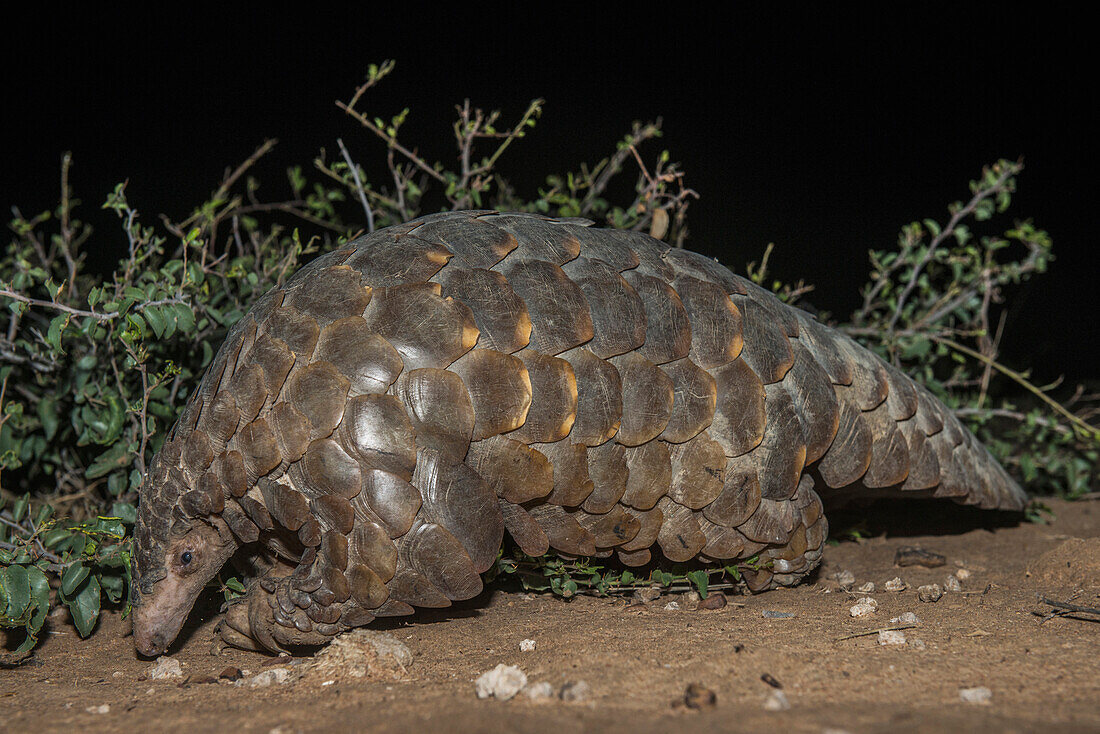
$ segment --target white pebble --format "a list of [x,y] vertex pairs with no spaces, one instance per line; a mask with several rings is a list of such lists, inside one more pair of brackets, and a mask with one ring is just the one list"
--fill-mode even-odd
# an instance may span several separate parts
[[179,661],[167,656],[163,656],[158,658],[151,668],[149,675],[150,679],[155,680],[162,680],[183,677],[182,668]]
[[527,679],[525,673],[517,666],[498,664],[494,669],[486,672],[479,676],[475,682],[475,688],[478,699],[493,697],[503,700],[508,700],[512,698],[526,685]]
[[537,701],[548,700],[554,696],[554,690],[552,685],[548,682],[544,681],[528,685],[523,692],[526,697],[532,700]]
[[964,568],[957,570],[954,576],[960,581],[965,581],[969,579],[972,575],[971,571]]
[[336,680],[326,680],[321,683],[321,687],[326,687],[334,684]]
[[520,651],[524,652],[528,652],[536,650],[536,641],[532,639],[524,639],[519,643],[519,647]]
[[791,709],[791,705],[784,692],[777,689],[770,692],[764,703],[763,708],[768,711],[783,711]]
[[909,642],[910,646],[917,650],[926,650],[926,645],[924,641],[920,639],[914,639]]
[[990,689],[986,687],[960,688],[959,695],[961,701],[968,703],[983,705],[990,705],[992,702],[992,693]]
[[883,630],[878,633],[878,643],[883,646],[900,645],[905,645],[907,641],[905,633],[899,630]]
[[908,584],[899,577],[896,577],[884,583],[884,589],[889,592],[900,592],[904,591],[908,588]]
[[948,575],[945,580],[944,585],[944,590],[951,592],[958,592],[962,590],[962,586],[956,575]]
[[246,680],[237,681],[237,685],[246,685],[252,689],[268,687],[274,684],[283,684],[289,681],[291,676],[290,669],[283,667],[272,667]]
[[849,610],[851,617],[860,617],[872,614],[877,610],[878,605],[876,600],[870,597],[865,597],[858,600]]
[[905,612],[897,617],[893,618],[888,622],[891,624],[920,624],[920,620],[916,614],[912,612]]
[[92,714],[106,714],[110,712],[110,708],[109,704],[103,704],[98,706],[92,706],[86,707],[85,711]]
[[875,590],[875,583],[870,581],[863,584],[857,588],[857,591],[861,593],[873,593]]
[[676,611],[681,609],[679,603],[675,601],[670,601],[663,607],[664,611]]

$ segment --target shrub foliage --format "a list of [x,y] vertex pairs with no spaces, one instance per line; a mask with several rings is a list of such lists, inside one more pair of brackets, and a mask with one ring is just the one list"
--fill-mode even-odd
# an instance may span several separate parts
[[[366,232],[440,209],[495,208],[590,218],[608,226],[641,230],[681,247],[687,237],[686,212],[695,195],[667,151],[651,155],[647,144],[661,136],[661,122],[635,123],[607,158],[573,171],[548,175],[539,191],[523,197],[503,178],[505,156],[535,125],[544,108],[537,99],[511,124],[466,102],[456,107],[453,161],[428,161],[400,137],[407,108],[387,120],[364,111],[364,99],[395,67],[389,62],[371,68],[364,83],[339,108],[362,125],[365,146],[378,141],[376,166],[360,166],[341,139],[333,156],[322,150],[310,167],[288,168],[282,198],[264,199],[252,169],[276,144],[267,140],[182,221],[144,217],[128,201],[126,184],[117,185],[101,206],[117,215],[121,236],[103,237],[79,219],[79,203],[68,185],[71,157],[61,160],[61,200],[55,209],[27,216],[13,207],[9,245],[0,262],[0,623],[26,632],[11,657],[24,656],[36,643],[51,605],[63,603],[81,636],[91,634],[103,599],[116,604],[125,600],[130,566],[127,533],[144,470],[228,330],[260,294],[283,281],[307,258]],[[1007,210],[1022,163],[1000,160],[971,183],[971,199],[951,205],[946,224],[929,219],[905,225],[895,247],[872,251],[863,305],[841,326],[919,379],[963,416],[1002,461],[1034,492],[1078,496],[1095,489],[1092,470],[1100,443],[1089,396],[1078,393],[1065,405],[997,359],[1003,337],[1003,290],[1044,271],[1052,258],[1050,238],[1026,221],[1001,234],[977,236],[971,229]],[[523,579],[527,586],[567,595],[584,591],[607,593],[641,584],[634,574],[587,563],[521,557],[501,559],[497,572]],[[705,595],[708,584],[737,580],[736,573],[658,569],[644,583],[691,583]],[[748,274],[797,306],[810,287],[768,281],[768,250],[759,266],[749,263]],[[124,255],[106,276],[87,267],[87,253],[122,241]],[[629,169],[634,187],[611,187]]]

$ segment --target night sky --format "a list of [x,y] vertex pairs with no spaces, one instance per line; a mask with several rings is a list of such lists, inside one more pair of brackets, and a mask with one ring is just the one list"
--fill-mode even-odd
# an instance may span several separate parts
[[129,178],[129,198],[149,222],[158,211],[180,218],[214,189],[225,167],[241,161],[268,136],[281,140],[276,153],[259,171],[272,198],[282,192],[282,170],[292,162],[308,166],[318,150],[342,136],[359,162],[384,161],[384,149],[332,104],[349,96],[371,62],[396,58],[398,70],[365,100],[363,108],[386,118],[408,105],[412,116],[402,135],[431,159],[451,159],[453,106],[466,98],[513,121],[535,96],[547,99],[540,124],[504,158],[503,170],[524,196],[533,196],[544,175],[603,158],[636,119],[664,118],[665,137],[649,154],[667,146],[702,198],[689,208],[690,246],[739,269],[774,241],[773,272],[779,278],[814,282],[813,305],[842,315],[856,306],[868,271],[866,250],[892,246],[902,223],[929,216],[946,220],[946,203],[968,196],[967,182],[997,158],[1024,156],[1027,166],[1010,216],[1028,217],[1053,234],[1057,259],[1050,273],[1008,294],[1011,305],[1004,346],[1005,360],[1046,380],[1097,378],[1095,225],[1097,134],[1094,49],[1084,21],[1050,11],[993,16],[980,10],[884,16],[782,13],[731,10],[692,16],[671,3],[661,15],[641,15],[637,8],[596,16],[584,5],[519,4],[539,11],[432,10],[388,16],[373,8],[307,17],[311,6],[283,16],[219,10],[217,16],[158,9],[155,17],[103,15],[86,9],[61,19],[46,13],[9,26],[2,52],[5,128],[0,203],[31,213],[56,205],[60,154],[74,153],[73,185],[104,246],[122,247],[122,231],[97,208],[115,183]]

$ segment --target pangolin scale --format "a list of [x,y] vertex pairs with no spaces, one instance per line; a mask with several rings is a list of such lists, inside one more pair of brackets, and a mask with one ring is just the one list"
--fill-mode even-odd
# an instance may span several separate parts
[[142,654],[161,654],[174,639],[201,589],[239,548],[248,547],[255,577],[244,599],[229,608],[220,636],[235,646],[273,651],[325,642],[344,630],[423,607],[443,607],[478,594],[506,534],[528,555],[609,556],[636,567],[657,559],[730,563],[760,557],[743,575],[752,591],[794,584],[818,565],[828,528],[819,493],[836,492],[944,497],[985,508],[1021,510],[1027,497],[950,410],[905,375],[846,337],[705,257],[637,233],[594,228],[585,220],[483,211],[436,214],[369,234],[319,258],[258,300],[229,334],[154,461],[140,493],[135,556],[135,644]]

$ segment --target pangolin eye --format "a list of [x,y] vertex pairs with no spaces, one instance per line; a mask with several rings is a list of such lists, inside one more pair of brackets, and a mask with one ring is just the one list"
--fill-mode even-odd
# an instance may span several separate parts
[[186,565],[190,564],[193,559],[193,555],[191,551],[184,551],[180,557],[181,564]]

